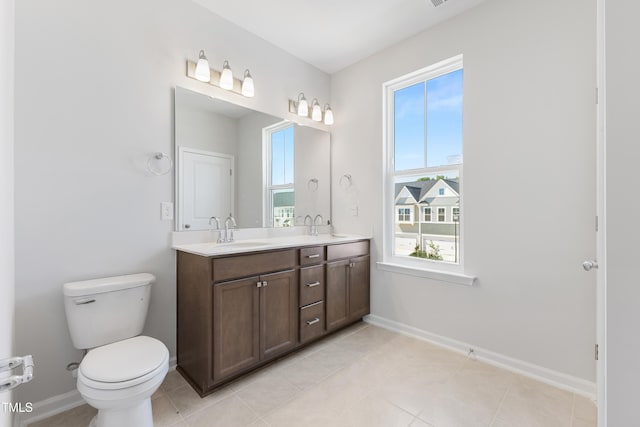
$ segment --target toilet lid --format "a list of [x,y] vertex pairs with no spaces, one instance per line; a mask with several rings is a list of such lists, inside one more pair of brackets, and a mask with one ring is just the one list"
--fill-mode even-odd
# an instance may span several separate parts
[[157,339],[145,336],[138,336],[126,340],[120,341],[91,350],[84,358],[80,366],[81,373],[88,379],[99,382],[114,383],[128,381],[143,376],[156,369],[167,360],[168,351],[165,345]]

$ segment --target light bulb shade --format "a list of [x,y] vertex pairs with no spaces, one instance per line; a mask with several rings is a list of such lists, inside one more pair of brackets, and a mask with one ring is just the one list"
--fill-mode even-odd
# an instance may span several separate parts
[[303,93],[300,93],[298,99],[297,115],[302,116],[308,117],[308,103]]
[[320,122],[321,120],[322,122],[322,110],[320,105],[317,99],[312,100],[312,112],[311,116],[312,120]]
[[251,75],[248,69],[245,72],[241,90],[243,96],[248,97],[253,97],[254,95],[254,83]]
[[195,78],[200,81],[205,82],[209,82],[211,77],[209,63],[202,49],[199,53],[199,59],[198,59],[195,71]]
[[221,73],[220,80],[220,87],[227,90],[232,90],[234,85],[233,74],[227,60],[223,65],[223,69]]
[[329,105],[325,105],[324,118],[324,124],[328,125],[332,125],[334,122],[334,118],[333,113]]

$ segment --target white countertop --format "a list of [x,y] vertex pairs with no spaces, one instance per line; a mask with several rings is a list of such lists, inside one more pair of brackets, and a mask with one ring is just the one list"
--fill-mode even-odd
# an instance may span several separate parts
[[198,243],[182,244],[172,245],[173,249],[207,257],[258,251],[265,251],[284,248],[310,246],[340,243],[347,243],[365,239],[366,241],[371,237],[357,235],[327,234],[322,234],[317,236],[303,235],[279,237],[272,237],[256,239],[239,240],[229,243]]

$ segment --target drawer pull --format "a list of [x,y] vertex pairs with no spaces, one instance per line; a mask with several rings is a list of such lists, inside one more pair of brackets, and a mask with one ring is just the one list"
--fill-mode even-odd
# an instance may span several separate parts
[[320,319],[316,317],[315,319],[306,321],[307,325],[310,326],[319,322],[320,322]]
[[320,254],[313,254],[311,255],[307,255],[307,258],[312,259],[321,257],[320,256]]
[[310,288],[318,286],[321,284],[319,281],[314,281],[316,282],[307,283],[306,286]]

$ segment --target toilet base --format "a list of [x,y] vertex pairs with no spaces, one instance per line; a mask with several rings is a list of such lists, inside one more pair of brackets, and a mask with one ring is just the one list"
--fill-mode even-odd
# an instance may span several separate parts
[[147,398],[132,407],[103,409],[99,409],[98,413],[92,420],[89,427],[153,427],[152,407],[150,398]]

